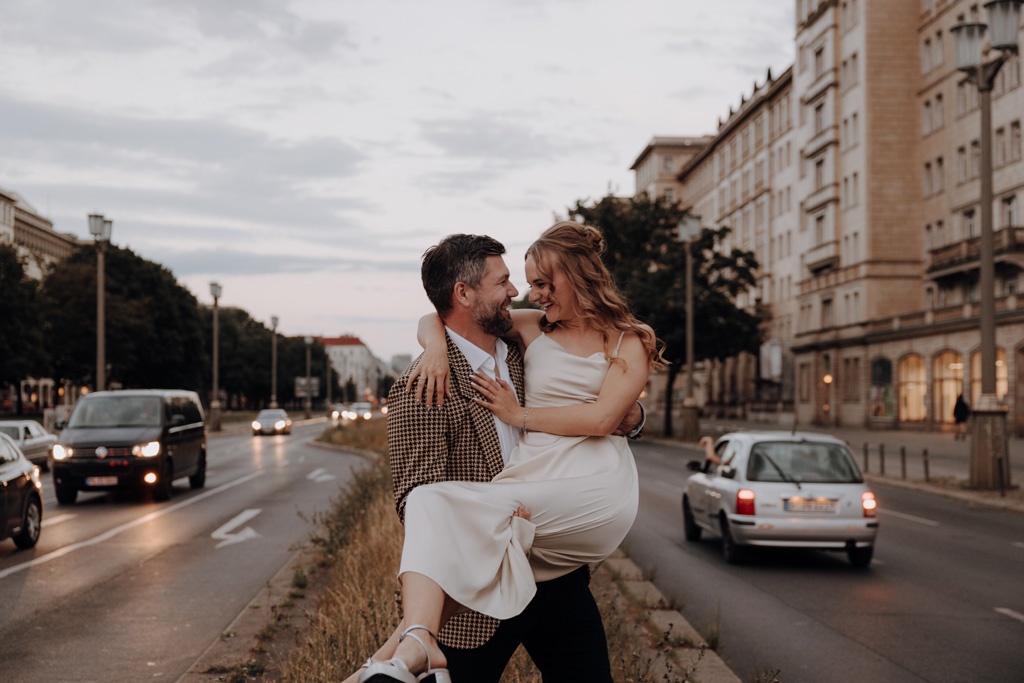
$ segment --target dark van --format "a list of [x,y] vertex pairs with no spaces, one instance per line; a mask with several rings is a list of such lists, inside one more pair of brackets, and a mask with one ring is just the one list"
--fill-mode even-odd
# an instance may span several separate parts
[[149,489],[157,502],[171,498],[173,480],[187,476],[192,489],[203,488],[206,476],[206,433],[204,413],[198,396],[195,392],[179,390],[125,390],[96,392],[82,397],[76,404],[53,450],[52,474],[57,500],[60,505],[73,505],[79,490]]

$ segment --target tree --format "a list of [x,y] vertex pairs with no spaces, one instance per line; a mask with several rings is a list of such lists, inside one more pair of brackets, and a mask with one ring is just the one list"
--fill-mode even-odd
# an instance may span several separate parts
[[[106,252],[105,335],[109,381],[130,387],[202,389],[210,367],[209,352],[203,333],[203,323],[196,298],[176,281],[172,273],[161,265],[144,259],[128,249],[109,245]],[[83,245],[47,276],[43,283],[44,328],[50,351],[54,376],[80,383],[95,382],[96,296],[96,259],[94,249]]]
[[[620,289],[630,303],[637,317],[651,326],[665,343],[664,357],[668,360],[664,433],[671,436],[671,402],[675,380],[685,361],[685,247],[678,239],[677,226],[685,214],[678,203],[641,195],[627,199],[607,196],[593,203],[579,201],[569,209],[569,218],[600,229],[604,235],[607,247],[603,258]],[[690,244],[693,256],[694,308],[695,333],[694,346],[695,360],[730,357],[744,351],[756,352],[760,342],[757,317],[735,306],[736,297],[756,284],[757,260],[752,252],[735,248],[725,253],[724,242],[730,231],[727,226],[716,229],[706,228]]]
[[[13,384],[31,375],[39,376],[45,373],[47,364],[39,301],[40,297],[37,283],[26,276],[24,265],[15,248],[9,245],[0,245],[0,385]],[[20,390],[17,394],[17,413],[22,413]]]

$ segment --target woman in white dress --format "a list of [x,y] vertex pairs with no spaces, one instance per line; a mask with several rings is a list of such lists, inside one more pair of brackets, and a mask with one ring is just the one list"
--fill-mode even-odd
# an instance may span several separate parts
[[[524,349],[526,400],[523,408],[505,381],[477,374],[474,384],[482,397],[476,400],[507,424],[521,428],[521,438],[505,469],[489,483],[446,482],[416,487],[408,497],[401,569],[404,616],[398,629],[358,675],[359,682],[450,681],[434,635],[451,616],[466,608],[504,620],[520,613],[534,596],[537,581],[553,579],[607,557],[620,544],[634,521],[638,500],[636,469],[625,437],[611,435],[644,387],[651,371],[663,365],[655,333],[632,316],[600,258],[605,244],[599,231],[573,222],[559,222],[547,230],[526,252],[526,274],[531,290],[530,300],[542,310],[512,310],[513,337]],[[443,384],[447,374],[444,329],[439,318],[428,316],[420,328],[426,350],[420,369]]]

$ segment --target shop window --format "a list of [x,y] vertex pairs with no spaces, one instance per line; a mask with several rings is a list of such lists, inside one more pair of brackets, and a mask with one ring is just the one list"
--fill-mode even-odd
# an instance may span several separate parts
[[898,419],[902,422],[923,422],[927,416],[925,403],[926,385],[925,363],[923,357],[917,354],[910,354],[900,360],[898,368],[898,387],[899,407]]
[[953,351],[946,351],[934,356],[932,366],[932,398],[933,420],[937,423],[954,423],[953,410],[957,397],[964,389],[964,367],[962,355]]
[[871,365],[871,384],[869,402],[870,414],[872,418],[891,419],[895,417],[895,394],[894,390],[892,361],[886,358],[876,358]]
[[[996,395],[1000,400],[1004,398],[1008,392],[1008,375],[1005,349],[997,349],[995,365]],[[972,405],[976,404],[982,392],[982,375],[981,352],[976,350],[971,353],[971,396],[970,401]]]

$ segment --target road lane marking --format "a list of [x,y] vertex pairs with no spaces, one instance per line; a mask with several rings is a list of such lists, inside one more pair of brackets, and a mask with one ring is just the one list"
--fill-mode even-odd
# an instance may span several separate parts
[[321,483],[335,479],[335,475],[328,474],[324,468],[318,468],[307,475],[307,478],[316,482]]
[[78,550],[104,542],[138,526],[193,504],[251,480],[264,474],[264,470],[259,470],[234,481],[225,484],[166,508],[148,514],[142,517],[109,530],[95,537],[69,545],[20,565],[16,565],[0,571],[0,579],[35,566],[41,565],[60,558]]
[[237,527],[243,524],[261,513],[261,509],[248,509],[237,515],[228,522],[220,527],[211,534],[211,538],[222,541],[215,547],[218,549],[224,546],[243,542],[260,536],[260,534],[250,527],[246,527],[237,533],[230,533]]
[[1024,615],[1011,609],[1007,608],[995,608],[996,612],[1008,617],[1015,619],[1024,623]]
[[940,525],[940,523],[936,521],[924,518],[897,512],[885,509],[880,509],[877,511],[881,514],[894,516],[906,520],[934,527]]
[[69,513],[67,514],[61,514],[51,517],[44,518],[41,525],[43,528],[71,520],[77,516],[77,515]]

